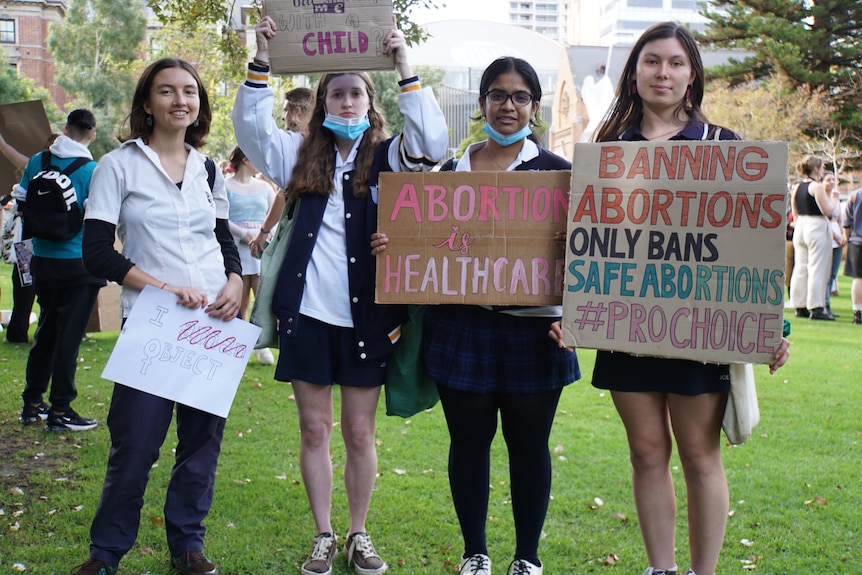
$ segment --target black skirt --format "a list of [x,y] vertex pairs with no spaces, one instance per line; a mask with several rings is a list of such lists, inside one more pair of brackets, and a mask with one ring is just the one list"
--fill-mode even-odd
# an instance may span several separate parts
[[600,389],[628,392],[649,392],[670,393],[682,395],[697,395],[705,393],[729,392],[730,384],[729,365],[704,363],[689,360],[636,356],[621,352],[598,351],[593,374],[592,385]]

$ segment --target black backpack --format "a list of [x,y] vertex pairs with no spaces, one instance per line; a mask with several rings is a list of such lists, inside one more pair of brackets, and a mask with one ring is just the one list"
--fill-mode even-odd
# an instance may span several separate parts
[[27,232],[34,237],[54,241],[66,241],[78,234],[83,226],[83,211],[77,200],[77,193],[69,176],[85,164],[94,161],[85,157],[77,158],[63,170],[51,165],[52,155],[46,150],[42,155],[42,170],[30,180],[27,190],[27,196],[22,215]]

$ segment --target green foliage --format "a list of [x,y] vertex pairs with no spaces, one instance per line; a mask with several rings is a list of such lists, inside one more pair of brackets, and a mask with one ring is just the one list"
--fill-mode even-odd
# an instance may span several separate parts
[[52,126],[61,125],[64,120],[63,115],[51,98],[49,91],[45,88],[37,87],[32,79],[19,75],[10,68],[0,69],[0,104],[8,104],[27,101],[42,100],[46,114]]
[[[772,377],[763,365],[755,368],[762,419],[752,438],[742,447],[723,446],[732,511],[716,573],[823,573],[857,575],[862,561],[858,537],[862,492],[858,489],[862,426],[857,410],[862,398],[858,377],[862,349],[857,343],[862,327],[850,324],[849,278],[839,277],[840,295],[832,298],[833,310],[840,315],[837,322],[817,322],[788,317],[793,324],[791,361]],[[90,334],[80,348],[75,407],[83,415],[97,418],[101,424],[93,431],[57,434],[17,423],[28,345],[0,344],[0,444],[3,448],[0,481],[0,573],[13,573],[18,562],[32,575],[64,574],[87,557],[89,525],[98,504],[111,440],[105,423],[113,385],[99,376],[118,334]],[[252,360],[243,376],[227,422],[211,512],[207,520],[206,551],[224,574],[297,573],[316,531],[300,476],[297,410],[290,384],[273,381],[273,366],[263,366]],[[539,553],[548,573],[598,575],[641,573],[647,564],[631,493],[631,469],[624,430],[609,394],[589,385],[595,352],[578,350],[583,379],[564,389],[552,429],[553,488]],[[385,416],[381,399],[376,430],[379,470],[367,526],[392,575],[451,575],[462,551],[462,541],[451,499],[447,470],[448,433],[440,405],[409,419]],[[177,441],[172,427],[150,474],[137,542],[121,563],[120,573],[170,575],[162,509]],[[492,446],[488,536],[489,553],[497,571],[503,574],[515,548],[506,450],[499,430]],[[331,456],[335,466],[332,515],[335,531],[342,539],[349,524],[343,485],[344,448],[337,426],[332,435]],[[677,526],[678,565],[689,566],[684,477],[676,454],[671,467],[679,503]],[[11,308],[10,266],[0,264],[0,308]],[[339,553],[332,575],[353,574]],[[334,410],[339,414],[340,398],[334,392]]]
[[[391,133],[395,134],[402,133],[404,120],[398,106],[398,98],[400,91],[398,84],[399,78],[396,71],[374,71],[369,73],[374,84],[376,95],[376,104],[383,114],[387,122],[388,127]],[[419,66],[414,69],[414,73],[419,77],[423,87],[430,87],[436,91],[438,86],[443,82],[444,73],[442,69],[424,66]]]
[[711,0],[703,14],[712,21],[707,31],[698,38],[707,44],[751,52],[752,56],[715,68],[715,75],[735,85],[753,79],[761,79],[773,76],[786,76],[793,88],[803,86],[812,91],[824,88],[833,109],[833,120],[846,129],[853,130],[852,137],[862,143],[862,133],[857,128],[862,118],[860,110],[862,77],[858,71],[862,62],[862,4],[855,0],[747,0],[743,2],[727,2],[723,0]]
[[112,0],[71,0],[64,19],[50,24],[47,45],[54,59],[57,70],[57,82],[71,98],[69,109],[80,107],[91,109],[97,116],[97,141],[90,146],[94,156],[98,157],[116,147],[116,136],[127,111],[136,80],[135,71],[146,33],[147,24],[142,4],[135,2],[116,2]]

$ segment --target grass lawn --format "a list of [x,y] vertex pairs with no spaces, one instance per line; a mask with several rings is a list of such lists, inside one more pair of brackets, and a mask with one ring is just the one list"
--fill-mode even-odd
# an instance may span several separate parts
[[[791,362],[772,377],[764,366],[756,366],[762,421],[747,444],[724,450],[732,510],[718,573],[819,574],[862,574],[862,492],[860,488],[862,377],[862,326],[850,325],[849,279],[840,277],[840,295],[832,299],[838,322],[818,322],[792,318]],[[99,499],[110,442],[105,422],[113,385],[99,376],[116,339],[116,333],[96,333],[81,344],[76,410],[101,422],[94,431],[66,434],[50,433],[37,426],[24,427],[17,422],[28,345],[0,344],[0,573],[61,574],[85,560],[88,553],[88,528]],[[207,521],[206,551],[223,575],[297,574],[315,532],[298,467],[298,425],[290,385],[272,380],[273,368],[252,360],[244,376],[227,423],[213,507]],[[647,565],[630,492],[630,468],[623,429],[608,394],[589,385],[595,352],[581,349],[579,356],[584,377],[564,391],[550,442],[555,461],[553,495],[539,553],[549,574],[640,574]],[[455,571],[463,547],[449,492],[446,468],[448,437],[440,405],[408,420],[386,416],[381,400],[378,422],[379,473],[368,526],[378,550],[395,574],[446,574]],[[120,574],[169,574],[162,509],[175,439],[170,434],[149,481],[137,543],[121,564]],[[492,489],[487,541],[496,573],[503,572],[514,550],[505,447],[498,434],[492,457]],[[678,539],[680,568],[689,566],[682,470],[674,464],[679,501]],[[336,480],[332,520],[340,535],[348,528],[343,486]],[[11,309],[10,266],[0,265],[0,309]],[[335,430],[331,456],[340,470],[345,453]],[[342,557],[336,561],[333,575],[350,573]]]

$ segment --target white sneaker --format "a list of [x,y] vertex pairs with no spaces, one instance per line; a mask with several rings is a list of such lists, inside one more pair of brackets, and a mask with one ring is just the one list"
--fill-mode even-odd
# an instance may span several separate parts
[[648,567],[644,572],[643,575],[677,575],[677,567],[675,566],[670,569],[657,569],[652,567]]
[[269,348],[262,348],[253,351],[253,356],[258,360],[260,364],[265,365],[274,365],[274,357],[272,353]]
[[544,567],[535,565],[528,561],[521,559],[513,561],[510,565],[508,571],[508,575],[542,575]]
[[491,575],[491,562],[489,556],[482,554],[475,554],[468,557],[462,557],[461,564],[459,570],[459,575]]

